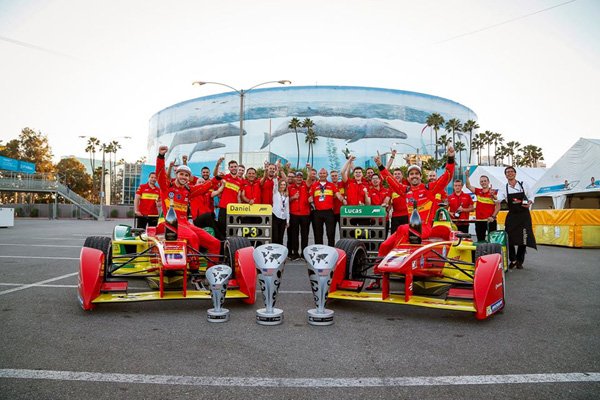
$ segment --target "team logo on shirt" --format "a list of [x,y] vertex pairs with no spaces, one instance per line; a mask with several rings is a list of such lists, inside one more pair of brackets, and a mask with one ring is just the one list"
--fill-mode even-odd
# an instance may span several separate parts
[[168,195],[169,198],[172,199],[173,199],[175,195],[174,192],[169,192]]

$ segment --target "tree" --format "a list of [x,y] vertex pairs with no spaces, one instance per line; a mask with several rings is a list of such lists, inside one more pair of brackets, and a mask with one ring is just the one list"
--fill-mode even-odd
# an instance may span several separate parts
[[10,158],[15,159],[21,159],[20,144],[19,140],[17,139],[13,139],[6,143],[6,145],[0,151],[0,155]]
[[487,165],[491,165],[490,164],[491,157],[490,146],[493,142],[493,134],[495,134],[491,131],[487,130],[483,133],[483,137],[482,137],[484,146],[485,145],[487,145],[487,157],[488,161]]
[[[312,146],[316,141],[316,135],[313,129],[312,129],[314,126],[314,122],[309,118],[305,118],[303,122],[302,123],[302,127],[307,129],[305,130],[307,130],[305,134],[305,143],[307,143],[309,147],[308,146],[307,164],[310,160],[312,151]],[[314,154],[313,157],[314,159]]]
[[518,150],[523,154],[519,158],[519,162],[518,166],[524,166],[535,167],[539,161],[544,160],[542,149],[534,145],[526,145]]
[[[497,147],[504,142],[504,139],[500,133],[494,132],[491,139],[494,145],[494,153],[496,153]],[[497,166],[497,157],[494,156],[494,165]]]
[[462,151],[466,150],[466,148],[465,144],[461,141],[457,141],[454,145],[454,148],[459,157],[459,169],[458,173],[459,175],[461,170],[462,172]]
[[96,168],[95,163],[96,159],[95,155],[101,144],[99,139],[95,137],[89,137],[85,147],[85,151],[89,154],[91,171],[93,172],[92,183],[92,191],[96,193],[96,173],[95,175]]
[[[309,152],[308,152],[310,160],[311,165],[315,164],[314,163],[314,144],[317,142],[318,138],[316,134],[316,133],[312,127],[308,128],[306,133],[305,142],[308,143],[309,147]],[[309,160],[307,157],[307,162],[309,162]]]
[[440,136],[436,144],[438,145],[436,146],[440,146],[444,148],[448,146],[451,142],[452,144],[452,139],[447,136],[447,135],[444,134]]
[[443,117],[438,113],[432,113],[427,117],[426,124],[434,130],[435,134],[435,141],[436,147],[434,151],[435,159],[437,162],[438,158],[437,144],[438,142],[438,133],[439,129],[443,126],[444,122],[445,122]]
[[60,179],[64,185],[68,187],[69,189],[83,197],[87,197],[92,189],[92,181],[91,177],[87,172],[85,167],[81,162],[71,156],[70,158],[65,158],[59,161],[56,165],[56,169]]
[[480,165],[481,163],[481,151],[483,148],[485,144],[483,134],[476,134],[472,142],[473,150],[475,150],[477,154],[478,159],[478,163],[476,164]]
[[296,170],[300,169],[299,168],[299,164],[300,152],[299,145],[298,128],[302,127],[302,123],[301,122],[298,118],[295,117],[290,120],[288,127],[289,129],[293,129],[295,133],[296,140],[297,146],[297,159]]
[[472,120],[467,120],[463,125],[462,130],[469,133],[469,146],[468,163],[471,164],[471,157],[473,150],[473,131],[480,128],[476,121]]
[[521,145],[518,141],[511,141],[506,143],[505,152],[506,157],[508,157],[508,165],[513,165],[515,155]]
[[462,125],[459,119],[453,118],[446,122],[445,126],[445,130],[450,133],[452,133],[452,143],[456,143],[456,137],[455,137],[457,132],[462,132]]
[[54,166],[52,162],[52,152],[48,142],[47,136],[30,128],[26,127],[21,132],[18,138],[9,141],[0,151],[0,155],[11,158],[32,163],[36,165],[36,172],[54,172]]

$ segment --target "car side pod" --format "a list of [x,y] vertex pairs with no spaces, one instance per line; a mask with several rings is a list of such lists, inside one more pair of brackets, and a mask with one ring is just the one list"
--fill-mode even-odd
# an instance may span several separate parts
[[207,270],[205,275],[210,287],[212,301],[213,303],[213,308],[207,310],[207,318],[208,322],[218,323],[227,322],[229,318],[230,311],[222,306],[224,302],[227,289],[227,285],[232,273],[231,267],[224,265],[215,265]]
[[253,255],[258,275],[259,284],[262,292],[265,308],[258,309],[256,312],[256,323],[263,325],[277,325],[283,323],[283,310],[274,307],[288,251],[286,247],[279,244],[266,244],[258,247],[254,250]]
[[325,308],[330,286],[338,258],[338,252],[336,248],[323,245],[314,245],[306,247],[303,251],[304,257],[308,264],[308,273],[316,308],[308,310],[308,323],[312,325],[321,326],[334,324],[334,311]]
[[103,281],[103,275],[104,255],[102,251],[87,247],[83,247],[80,254],[80,260],[78,282],[78,297],[81,307],[86,311],[92,310],[95,307],[92,301],[100,295],[100,292]]

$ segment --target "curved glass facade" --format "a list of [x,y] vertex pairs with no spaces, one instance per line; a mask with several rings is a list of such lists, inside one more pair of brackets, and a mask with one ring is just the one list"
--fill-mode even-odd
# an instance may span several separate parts
[[[431,154],[433,150],[431,129],[424,129],[427,117],[434,112],[440,113],[445,119],[458,118],[463,122],[477,119],[476,114],[469,108],[450,100],[425,94],[398,90],[366,87],[324,86],[280,87],[256,89],[246,93],[244,99],[244,153],[272,152],[296,165],[298,149],[295,132],[287,126],[294,116],[302,121],[307,117],[313,121],[317,140],[313,147],[314,166],[318,168],[340,169],[345,160],[342,150],[348,149],[357,156],[357,165],[368,165],[377,151],[384,153],[394,147],[401,153],[415,153],[417,148],[421,154]],[[212,166],[217,159],[226,154],[237,154],[239,143],[239,127],[240,95],[234,91],[220,94],[197,98],[173,105],[155,114],[150,121],[148,148],[149,160],[154,160],[159,145],[169,145],[168,162],[185,154],[190,155],[190,163]],[[305,129],[299,128],[298,135],[300,154],[299,165],[303,166],[307,162],[309,147],[305,140]]]

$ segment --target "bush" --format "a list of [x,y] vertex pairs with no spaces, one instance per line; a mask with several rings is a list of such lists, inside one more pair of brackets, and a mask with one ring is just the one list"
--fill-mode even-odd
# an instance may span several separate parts
[[134,218],[134,211],[131,209],[130,208],[127,212],[127,214],[126,214],[128,218]]
[[14,214],[16,217],[20,217],[24,215],[22,208],[21,209],[20,207],[15,209]]
[[119,213],[118,209],[112,209],[110,212],[110,217],[113,218],[117,218],[119,217]]
[[30,212],[30,217],[34,217],[35,218],[39,217],[39,210],[36,208],[32,208]]

